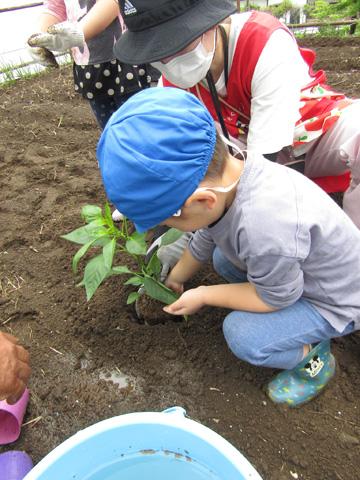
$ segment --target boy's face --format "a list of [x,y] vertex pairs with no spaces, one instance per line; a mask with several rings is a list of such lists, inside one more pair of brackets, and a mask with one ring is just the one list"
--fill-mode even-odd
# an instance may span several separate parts
[[237,158],[229,154],[226,159],[226,166],[221,178],[217,180],[204,180],[194,192],[185,202],[178,214],[172,216],[160,223],[183,231],[194,231],[208,226],[220,219],[226,210],[229,209],[236,195],[237,187],[243,171],[244,165],[244,161]]
[[181,216],[176,216],[170,217],[161,224],[186,232],[193,231],[206,227],[214,221],[209,218],[207,221],[208,216],[204,214],[194,214],[188,211],[188,209],[184,207],[181,212]]
[[208,226],[220,218],[225,210],[227,195],[223,194],[218,194],[210,190],[205,191],[195,192],[185,201],[187,202],[182,206],[180,215],[170,217],[161,224],[178,229],[185,232],[188,231],[194,231]]
[[161,224],[186,232],[190,231],[194,231],[205,227],[212,223],[211,221],[207,222],[203,214],[202,216],[197,215],[193,215],[186,212],[186,208],[183,208],[180,216],[176,216],[170,217]]

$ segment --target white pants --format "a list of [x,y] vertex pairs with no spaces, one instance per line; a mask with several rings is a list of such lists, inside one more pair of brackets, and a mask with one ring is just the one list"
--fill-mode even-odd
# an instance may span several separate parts
[[322,176],[334,175],[338,175],[350,170],[351,174],[351,182],[348,189],[344,194],[343,209],[360,229],[360,101],[357,101],[345,109],[339,119],[311,148],[307,153],[305,159],[305,175],[311,178]]

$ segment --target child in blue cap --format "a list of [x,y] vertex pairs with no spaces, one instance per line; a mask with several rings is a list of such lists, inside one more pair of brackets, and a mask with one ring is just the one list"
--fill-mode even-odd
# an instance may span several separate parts
[[[267,160],[259,154],[239,152],[242,159],[231,155],[216,130],[211,116],[195,96],[179,89],[165,88],[140,92],[127,101],[110,119],[100,139],[97,151],[101,173],[108,198],[132,221],[140,233],[160,224],[186,231],[195,231],[185,251],[166,279],[167,286],[182,294],[176,302],[163,308],[169,313],[178,315],[193,314],[206,305],[231,309],[223,322],[223,331],[228,346],[237,357],[256,365],[283,369],[268,385],[268,394],[273,401],[296,406],[311,400],[323,389],[335,373],[335,360],[330,351],[330,339],[346,335],[360,328],[360,232],[342,210],[314,183],[295,171]],[[204,263],[212,259],[215,270],[230,283],[198,287],[184,291],[184,285]]]

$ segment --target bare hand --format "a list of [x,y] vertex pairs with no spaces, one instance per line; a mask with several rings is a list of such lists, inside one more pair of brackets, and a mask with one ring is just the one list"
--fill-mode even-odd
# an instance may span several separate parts
[[172,290],[177,293],[182,294],[184,290],[184,288],[183,284],[175,280],[177,279],[172,279],[171,272],[170,274],[165,281],[165,285]]
[[0,332],[0,400],[6,399],[8,403],[12,404],[17,402],[23,393],[25,389],[29,379],[31,371],[29,364],[29,354],[23,347],[18,344],[18,339],[10,334]]
[[178,300],[171,304],[164,307],[163,310],[169,314],[178,315],[191,315],[195,313],[202,307],[205,305],[203,291],[204,293],[203,287],[199,287],[197,288],[188,290],[184,293],[181,296]]

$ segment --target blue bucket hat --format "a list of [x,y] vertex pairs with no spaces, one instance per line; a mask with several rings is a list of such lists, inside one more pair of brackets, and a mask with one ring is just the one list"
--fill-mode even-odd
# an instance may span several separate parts
[[143,232],[157,225],[174,214],[182,207],[188,197],[195,191],[205,175],[214,152],[216,137],[215,124],[210,114],[195,96],[185,91],[170,87],[146,89],[131,97],[110,118],[100,138],[97,149],[97,155],[103,182],[108,199],[127,217],[133,221],[137,230]]

